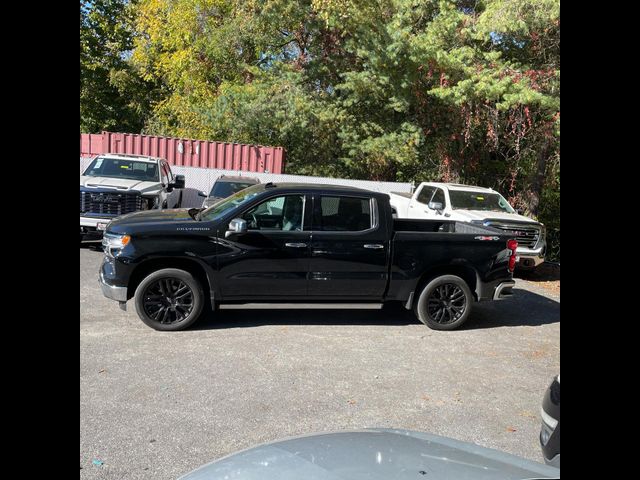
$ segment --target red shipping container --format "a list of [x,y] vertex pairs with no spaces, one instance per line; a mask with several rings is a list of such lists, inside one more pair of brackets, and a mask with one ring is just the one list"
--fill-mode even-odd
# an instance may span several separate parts
[[272,147],[257,145],[235,144],[197,140],[135,134],[104,132],[100,134],[80,134],[80,156],[88,157],[106,153],[120,153],[156,156],[164,158],[172,165],[191,167],[237,170],[252,172],[282,174],[284,170],[285,151],[283,147]]

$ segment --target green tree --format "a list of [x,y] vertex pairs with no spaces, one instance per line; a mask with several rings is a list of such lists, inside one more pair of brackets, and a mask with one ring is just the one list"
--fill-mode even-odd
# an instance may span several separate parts
[[131,16],[134,11],[135,2],[126,0],[81,0],[80,5],[80,131],[93,133],[105,130],[136,132],[142,129],[149,115],[158,86],[155,82],[144,81],[132,67],[128,59],[132,50],[134,32],[131,27]]
[[288,172],[399,181],[441,180],[473,183],[496,188],[506,194],[516,205],[548,224],[553,252],[559,252],[559,27],[559,0],[263,0],[141,0],[135,6],[135,30],[132,64],[145,82],[162,85],[162,91],[144,128],[151,133],[285,146]]

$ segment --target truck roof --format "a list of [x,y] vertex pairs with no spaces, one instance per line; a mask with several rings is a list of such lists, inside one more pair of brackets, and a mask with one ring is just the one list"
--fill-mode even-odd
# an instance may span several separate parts
[[145,155],[128,154],[114,153],[107,153],[101,154],[96,156],[103,158],[111,158],[127,160],[145,161],[151,163],[156,163],[161,160],[165,160],[164,158]]
[[433,186],[445,187],[451,190],[468,190],[484,192],[495,192],[493,189],[489,188],[482,187],[470,185],[452,183],[430,182],[423,182],[423,184]]
[[264,184],[263,183],[265,189],[292,190],[303,190],[312,192],[315,191],[328,191],[332,193],[345,193],[375,195],[382,196],[386,196],[387,194],[351,186],[330,184],[313,184],[305,183],[283,182],[269,182]]
[[234,176],[222,175],[216,179],[216,182],[247,182],[260,183],[260,180],[258,178],[246,176]]

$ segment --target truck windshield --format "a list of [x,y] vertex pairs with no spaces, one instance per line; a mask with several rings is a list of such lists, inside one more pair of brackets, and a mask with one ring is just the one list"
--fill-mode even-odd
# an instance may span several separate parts
[[496,211],[511,213],[515,213],[515,211],[503,197],[497,193],[493,193],[459,190],[449,190],[451,205],[453,209],[467,210]]
[[232,210],[250,201],[254,197],[264,190],[264,186],[260,184],[257,184],[242,190],[202,211],[199,216],[199,219],[209,221],[218,219],[222,217]]
[[148,162],[124,159],[96,157],[84,172],[84,176],[116,178],[132,180],[159,182],[158,164]]
[[241,190],[250,187],[256,183],[237,182],[219,181],[214,184],[210,193],[211,197],[221,198],[225,198]]

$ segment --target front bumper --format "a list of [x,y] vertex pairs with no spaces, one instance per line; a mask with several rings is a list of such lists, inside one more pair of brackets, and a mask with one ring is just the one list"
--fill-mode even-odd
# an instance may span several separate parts
[[[101,238],[107,225],[113,218],[106,218],[86,217],[80,216],[80,233],[85,239],[94,237],[97,238]],[[98,224],[102,224],[106,227],[103,229],[98,228]]]
[[99,281],[103,295],[108,298],[120,302],[127,302],[127,287],[116,286],[110,285],[105,281],[104,276],[102,270],[99,275]]
[[516,264],[516,268],[531,269],[535,268],[544,262],[545,256],[546,245],[533,249],[518,247],[516,250],[516,254],[519,258],[519,260]]
[[80,216],[80,227],[90,227],[97,228],[98,224],[108,224],[114,217],[101,218],[95,217],[88,217]]

